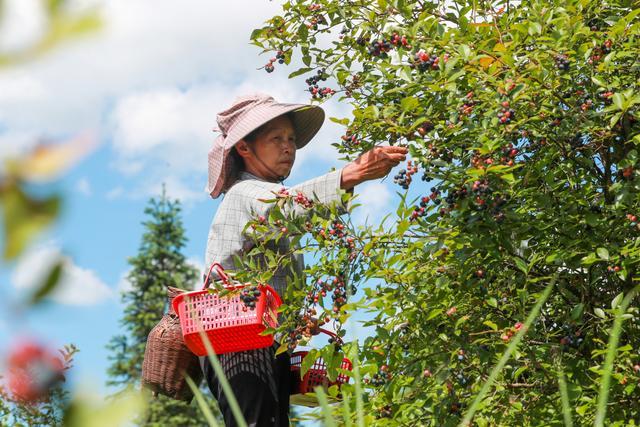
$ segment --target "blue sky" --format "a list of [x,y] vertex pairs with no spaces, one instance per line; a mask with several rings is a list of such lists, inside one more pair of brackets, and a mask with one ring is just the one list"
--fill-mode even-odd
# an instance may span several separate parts
[[[98,7],[102,11],[105,26],[99,33],[80,41],[75,41],[32,62],[0,70],[0,159],[27,152],[41,136],[60,141],[86,130],[94,131],[101,145],[62,178],[38,191],[60,191],[64,196],[64,210],[60,220],[35,243],[24,256],[11,265],[2,265],[0,280],[4,296],[0,302],[0,350],[20,336],[31,336],[56,346],[74,342],[80,349],[71,383],[89,383],[104,390],[108,362],[105,344],[120,331],[119,321],[123,312],[118,291],[126,289],[127,257],[136,255],[142,232],[143,210],[150,196],[157,195],[164,181],[170,196],[183,201],[183,219],[188,240],[184,253],[195,266],[202,267],[208,228],[218,203],[205,194],[207,151],[214,138],[215,113],[228,106],[237,95],[258,91],[267,92],[283,102],[308,102],[303,76],[290,81],[285,77],[296,68],[280,66],[271,75],[259,69],[269,58],[247,42],[251,30],[279,11],[279,1],[247,0],[221,3],[208,0],[137,0],[78,0],[77,8]],[[312,143],[299,152],[288,186],[323,173],[342,164],[330,144],[338,140],[344,129],[328,120]],[[35,41],[45,25],[36,0],[10,0],[7,19],[0,32],[0,49],[16,49]],[[63,253],[67,258],[67,273],[57,294],[42,307],[25,313],[14,313],[15,303],[37,283],[38,277],[56,255]],[[398,204],[391,179],[359,185],[355,190],[364,206],[356,211],[356,221],[376,221]],[[346,117],[350,107],[333,101],[323,104],[328,116]]]

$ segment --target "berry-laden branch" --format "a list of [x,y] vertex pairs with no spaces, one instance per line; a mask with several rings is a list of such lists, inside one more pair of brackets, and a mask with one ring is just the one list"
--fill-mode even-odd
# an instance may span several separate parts
[[[408,146],[411,161],[392,171],[392,179],[381,184],[397,186],[386,224],[355,227],[332,216],[309,218],[309,224],[281,223],[295,239],[310,234],[305,250],[319,265],[306,268],[311,280],[297,296],[310,313],[342,323],[356,310],[366,310],[374,320],[359,366],[368,380],[364,419],[368,425],[457,425],[471,408],[495,361],[513,344],[549,276],[559,275],[563,286],[554,287],[534,323],[515,349],[517,356],[502,366],[485,392],[492,397],[472,417],[478,425],[549,425],[567,419],[554,402],[560,402],[560,389],[549,386],[558,380],[555,361],[562,354],[563,373],[582,394],[570,397],[574,424],[590,424],[595,415],[603,353],[612,321],[612,307],[633,283],[640,261],[638,152],[640,71],[636,63],[640,53],[639,14],[626,4],[571,0],[561,6],[545,0],[518,3],[440,4],[411,0],[397,3],[329,1],[287,2],[281,17],[254,34],[254,41],[287,54],[282,68],[300,58],[305,67],[290,74],[313,102],[336,102],[352,109],[348,119],[335,119],[345,130],[332,144],[343,158],[355,158],[378,144]],[[640,348],[640,326],[633,310],[620,346],[632,350],[620,352],[611,368],[618,381],[612,381],[607,406],[611,424],[637,418],[640,413],[621,404],[640,391],[630,386],[640,362],[633,349]],[[335,301],[343,302],[332,281],[343,277],[346,291],[354,283],[363,297],[333,310]],[[317,13],[338,30],[317,34],[324,26]],[[303,338],[310,321],[306,318],[298,331]],[[393,330],[399,324],[409,325],[406,331]]]

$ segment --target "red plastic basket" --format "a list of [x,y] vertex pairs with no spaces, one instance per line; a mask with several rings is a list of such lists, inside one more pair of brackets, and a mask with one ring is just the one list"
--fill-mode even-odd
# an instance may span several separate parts
[[260,293],[254,309],[248,309],[241,300],[238,293],[222,297],[208,290],[212,269],[217,266],[217,273],[222,280],[225,288],[230,290],[241,289],[246,285],[232,285],[221,264],[213,263],[208,273],[202,290],[184,293],[174,297],[173,306],[179,317],[185,344],[195,355],[204,356],[207,352],[200,331],[204,332],[211,343],[216,354],[221,354],[261,348],[272,346],[274,339],[273,335],[259,335],[268,327],[277,328],[277,309],[282,303],[281,298],[270,285],[262,285],[258,286]]
[[[317,406],[317,401],[314,399],[307,399],[302,395],[313,392],[316,386],[322,386],[325,390],[329,387],[335,385],[339,387],[343,384],[348,382],[349,376],[344,373],[339,373],[335,381],[329,381],[327,374],[327,368],[326,364],[322,358],[318,358],[307,372],[301,377],[300,373],[302,361],[309,351],[298,351],[291,354],[291,402],[295,404],[299,404],[307,406]],[[343,370],[351,371],[353,366],[351,361],[345,357],[340,365]],[[336,340],[341,340],[335,333],[321,328],[320,332],[324,333],[332,337]]]

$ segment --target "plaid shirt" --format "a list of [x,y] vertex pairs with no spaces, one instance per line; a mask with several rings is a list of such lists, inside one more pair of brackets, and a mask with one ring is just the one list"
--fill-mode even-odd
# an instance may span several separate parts
[[[237,182],[228,190],[219,206],[210,228],[205,258],[207,269],[214,262],[220,263],[225,270],[233,270],[235,266],[234,261],[234,256],[241,256],[252,248],[251,238],[243,233],[246,223],[260,215],[267,216],[273,204],[262,202],[258,199],[274,199],[274,193],[284,188],[282,184],[269,182],[247,172],[241,172]],[[312,200],[316,199],[322,203],[338,203],[341,210],[348,207],[341,204],[343,191],[340,187],[342,170],[340,169],[296,185],[287,189],[290,194],[294,195],[300,192]],[[269,283],[279,295],[284,296],[288,279],[291,273],[279,267]],[[279,253],[283,253],[289,250],[290,240],[286,237],[276,241],[267,242],[268,247]],[[295,273],[301,275],[304,267],[302,254],[296,254],[292,263]],[[294,215],[306,215],[308,210],[294,203],[293,211]],[[262,262],[266,265],[264,260],[257,259],[258,263]]]

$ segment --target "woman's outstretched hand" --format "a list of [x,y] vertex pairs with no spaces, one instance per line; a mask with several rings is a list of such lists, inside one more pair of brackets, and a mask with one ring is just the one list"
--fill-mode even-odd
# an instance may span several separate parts
[[363,154],[355,160],[345,166],[342,172],[341,189],[348,190],[365,181],[381,178],[387,175],[393,167],[397,166],[401,162],[405,160],[408,149],[404,147],[394,146],[377,146]]

